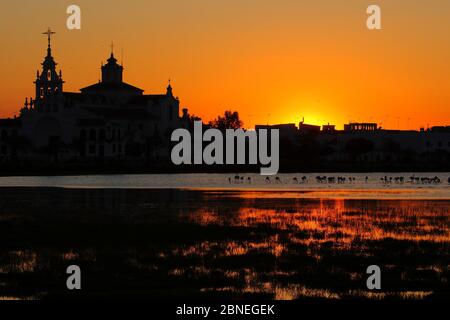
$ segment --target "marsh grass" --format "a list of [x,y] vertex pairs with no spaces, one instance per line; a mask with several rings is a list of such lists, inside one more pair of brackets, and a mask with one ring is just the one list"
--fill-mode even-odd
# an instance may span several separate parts
[[[0,200],[0,296],[6,299],[75,298],[149,298],[153,297],[172,298],[188,296],[192,298],[351,299],[449,299],[450,223],[450,200],[338,200],[261,197],[253,198],[242,192],[216,192],[169,190],[84,189],[4,188]],[[66,267],[71,264],[79,264],[83,273],[82,291],[77,293],[66,290]],[[377,263],[382,269],[382,291],[373,292],[365,289],[366,267]]]

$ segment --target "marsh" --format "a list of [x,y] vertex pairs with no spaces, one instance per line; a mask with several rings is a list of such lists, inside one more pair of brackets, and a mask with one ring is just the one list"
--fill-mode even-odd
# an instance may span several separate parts
[[[392,198],[381,197],[376,193],[361,198],[334,191],[257,190],[78,188],[34,187],[2,187],[0,201],[0,296],[4,299],[16,298],[27,299],[75,298],[87,299],[110,298],[157,298],[169,299],[184,297],[209,299],[220,298],[320,299],[449,299],[450,223],[450,200],[415,198],[406,191],[404,200],[397,189]],[[82,271],[82,291],[69,292],[66,287],[66,267],[73,264],[79,265]],[[382,268],[382,291],[366,290],[366,267],[374,263]]]

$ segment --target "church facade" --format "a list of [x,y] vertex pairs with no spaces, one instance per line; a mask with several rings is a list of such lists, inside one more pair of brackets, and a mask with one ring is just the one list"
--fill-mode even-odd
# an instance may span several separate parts
[[103,158],[118,159],[133,158],[159,159],[168,157],[170,136],[174,129],[182,127],[188,111],[183,109],[184,117],[179,116],[179,99],[174,96],[170,82],[165,93],[154,95],[144,94],[144,90],[129,84],[123,81],[123,68],[117,61],[112,52],[106,64],[101,66],[102,77],[99,82],[81,89],[80,92],[65,92],[62,72],[56,69],[57,64],[52,56],[51,33],[49,29],[47,53],[42,64],[42,70],[37,72],[35,82],[35,98],[26,99],[18,117],[7,119],[0,119],[0,160],[23,159],[84,160]]

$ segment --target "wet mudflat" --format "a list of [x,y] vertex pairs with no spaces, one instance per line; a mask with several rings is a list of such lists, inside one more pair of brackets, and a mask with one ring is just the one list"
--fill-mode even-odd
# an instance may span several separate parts
[[[304,193],[286,192],[278,190],[259,192],[248,190],[102,189],[18,188],[6,187],[0,189],[0,297],[4,299],[17,298],[43,299],[50,298],[174,298],[179,297],[204,298],[337,299],[449,299],[450,227],[450,200],[405,199],[352,199],[308,198]],[[82,290],[77,293],[66,289],[66,268],[72,264],[80,265],[82,272]],[[374,263],[382,268],[382,291],[366,290],[366,267]]]

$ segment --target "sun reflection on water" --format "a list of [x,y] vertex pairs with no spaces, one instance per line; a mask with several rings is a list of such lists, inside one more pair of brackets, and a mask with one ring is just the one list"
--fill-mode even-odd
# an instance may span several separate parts
[[[416,201],[388,200],[382,201],[331,199],[310,200],[296,199],[287,203],[264,199],[255,202],[251,197],[243,196],[244,204],[233,211],[226,207],[203,208],[180,216],[181,220],[207,227],[216,226],[248,229],[249,234],[262,234],[265,230],[272,234],[251,241],[245,240],[228,240],[213,243],[206,241],[178,249],[174,254],[208,257],[222,257],[235,258],[239,256],[246,256],[250,259],[258,254],[274,258],[273,269],[260,271],[248,270],[242,278],[243,282],[235,286],[202,288],[206,291],[228,291],[244,293],[269,293],[276,299],[294,299],[304,297],[334,299],[351,296],[370,299],[381,299],[389,297],[396,297],[402,299],[421,299],[433,294],[431,290],[409,290],[387,291],[375,293],[360,289],[350,288],[337,291],[327,288],[310,287],[292,280],[309,268],[320,267],[319,263],[333,256],[343,255],[351,261],[351,256],[379,260],[383,258],[380,254],[381,248],[386,247],[391,250],[405,250],[413,254],[425,255],[429,245],[441,245],[445,254],[449,254],[450,236],[450,226],[449,203],[445,201]],[[421,261],[421,267],[407,266],[405,272],[407,280],[412,277],[409,273],[431,271],[440,276],[443,283],[448,281],[444,273],[448,271],[449,265],[443,261],[438,261],[439,265],[427,265],[427,261]],[[300,259],[310,259],[312,265],[299,264],[300,268],[287,271],[278,269],[277,262],[296,257]],[[362,281],[358,273],[347,270],[338,264],[342,261],[335,265],[327,265],[328,274],[335,272],[352,281]],[[292,279],[286,283],[272,278],[280,278],[282,274]],[[396,270],[398,263],[385,268]],[[203,268],[204,275],[209,273],[211,269]],[[227,275],[229,270],[222,269]]]

